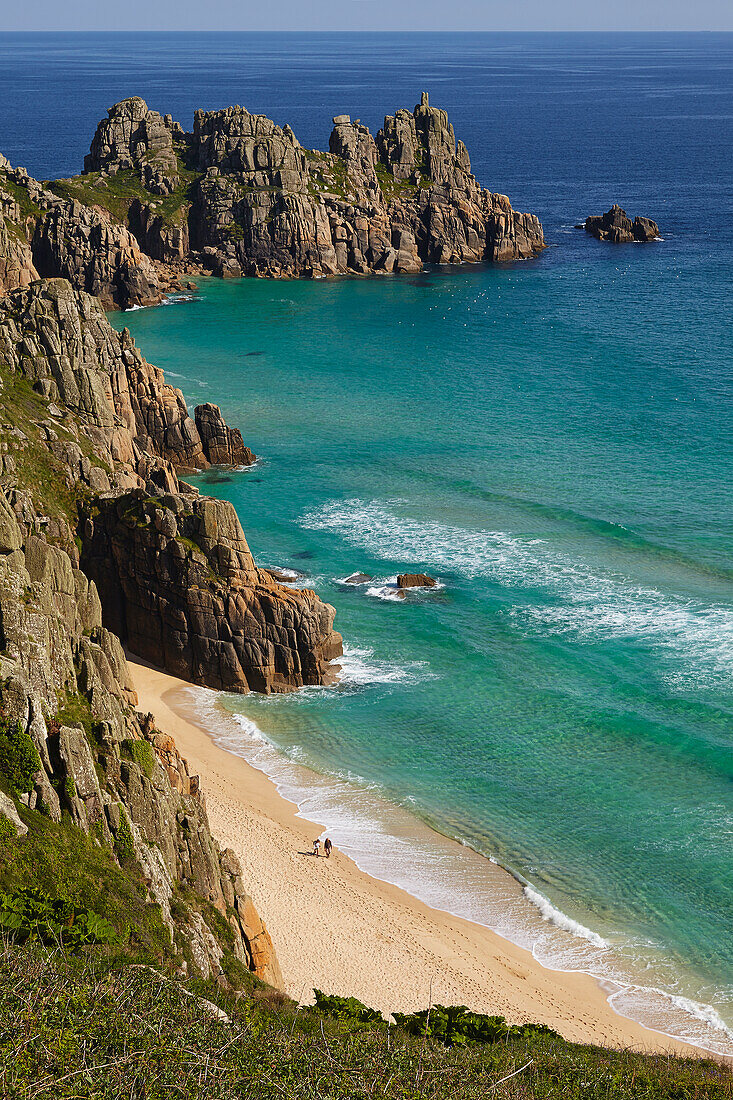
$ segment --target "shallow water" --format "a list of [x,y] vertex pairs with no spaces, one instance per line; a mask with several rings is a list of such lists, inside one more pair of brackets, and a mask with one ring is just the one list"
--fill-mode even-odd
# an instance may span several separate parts
[[[202,476],[199,487],[234,501],[259,562],[293,568],[335,607],[348,647],[341,689],[276,698],[227,700],[292,759],[385,796],[522,875],[569,918],[615,946],[614,962],[583,952],[583,963],[606,975],[624,973],[730,1013],[731,665],[733,634],[729,537],[730,456],[719,446],[731,421],[721,402],[721,367],[685,347],[645,335],[665,293],[642,308],[651,263],[658,281],[672,282],[658,249],[650,256],[633,247],[611,257],[583,238],[589,258],[555,257],[509,269],[442,271],[411,279],[279,284],[202,282],[198,299],[124,317],[153,361],[174,369],[190,400],[217,399],[261,458],[252,470]],[[579,296],[607,299],[617,279],[626,279],[637,315],[583,331]],[[437,575],[443,587],[394,601],[394,575],[412,569]],[[331,796],[323,807],[333,832],[354,831]],[[537,949],[545,962],[567,965],[567,945],[550,942]],[[341,582],[358,569],[374,579],[356,588]]]
[[[670,1030],[722,1044],[733,1022],[732,871],[733,666],[731,248],[731,36],[241,36],[129,36],[124,71],[108,38],[0,36],[3,152],[43,177],[74,171],[103,108],[134,92],[188,124],[192,109],[240,101],[292,124],[304,144],[326,145],[331,114],[345,109],[374,127],[399,104],[416,102],[423,87],[449,111],[481,181],[542,218],[550,248],[538,261],[503,268],[439,270],[408,278],[283,283],[202,281],[196,298],[113,318],[131,328],[148,359],[165,368],[190,401],[215,400],[262,460],[250,471],[203,476],[200,489],[234,501],[259,563],[296,568],[334,606],[349,648],[341,687],[288,697],[228,699],[242,724],[222,732],[286,784],[367,867],[457,911],[467,911],[533,947],[547,965],[583,966],[626,983],[614,1003]],[[490,893],[470,853],[465,864],[417,824],[408,849],[391,804],[494,858],[532,885],[520,905]],[[571,227],[615,200],[660,222],[663,242],[608,247]],[[433,572],[444,587],[395,602],[390,581],[402,569]],[[654,987],[712,1009],[676,1002],[673,1021],[644,989]],[[375,581],[354,589],[338,582],[357,569]],[[571,929],[572,936],[554,934],[542,914]],[[286,770],[307,764],[327,779]]]

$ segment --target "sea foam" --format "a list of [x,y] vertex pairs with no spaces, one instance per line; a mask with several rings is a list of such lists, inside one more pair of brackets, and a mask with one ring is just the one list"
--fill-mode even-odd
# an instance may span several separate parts
[[570,633],[590,640],[616,638],[637,640],[654,649],[669,662],[665,677],[670,686],[689,689],[729,683],[733,661],[733,606],[704,604],[636,584],[618,572],[603,572],[556,549],[546,539],[522,537],[495,530],[477,530],[417,519],[400,513],[403,503],[349,499],[331,502],[301,517],[301,524],[308,529],[328,530],[377,558],[418,564],[422,567],[477,580],[485,579],[521,595],[521,601],[507,612],[521,630],[558,634]]
[[533,887],[525,884],[523,891],[525,896],[540,912],[544,920],[573,935],[587,940],[595,946],[606,950],[609,946],[608,942],[599,935],[573,919],[555,907],[546,897]]
[[[411,798],[405,808],[389,802],[382,788],[350,772],[313,772],[305,747],[298,745],[283,753],[250,715],[223,709],[218,693],[190,686],[183,691],[196,721],[219,746],[245,759],[274,782],[279,793],[298,807],[298,816],[322,823],[337,844],[366,874],[400,887],[432,907],[489,927],[501,936],[531,951],[540,964],[552,969],[585,971],[614,985],[608,1001],[620,1015],[643,1020],[648,1026],[721,1054],[733,1055],[733,1033],[714,1006],[632,979],[624,960],[634,958],[634,945],[617,936],[612,943],[555,907],[536,887],[503,871],[493,856],[483,857],[469,843],[436,834],[415,815]],[[355,678],[368,682],[393,674],[374,662],[371,650],[352,648],[346,659]],[[266,708],[291,697],[276,696],[259,701]],[[238,695],[232,705],[247,705]]]

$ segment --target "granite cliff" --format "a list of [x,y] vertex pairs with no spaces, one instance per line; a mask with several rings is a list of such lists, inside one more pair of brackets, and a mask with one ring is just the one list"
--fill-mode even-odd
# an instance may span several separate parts
[[[89,507],[100,492],[108,501],[130,485],[178,487],[167,438],[179,439],[180,422],[169,412],[180,407],[128,338],[112,333],[97,301],[61,281],[35,282],[0,301],[0,417],[3,429],[0,451],[0,842],[8,828],[21,839],[56,822],[55,844],[71,844],[74,828],[117,859],[134,890],[155,910],[146,925],[159,927],[160,949],[180,975],[216,976],[225,983],[243,967],[278,987],[282,980],[270,938],[247,893],[234,852],[220,851],[209,830],[203,795],[171,739],[156,729],[151,716],[136,712],[137,701],[120,638],[105,625],[106,616],[94,582],[80,566],[79,506]],[[159,420],[146,419],[138,392],[144,378],[149,399],[168,397]],[[133,946],[141,931],[129,928]]]
[[[95,589],[68,552],[47,540],[48,517],[35,511],[30,495],[0,490],[0,743],[31,745],[35,760],[20,789],[0,792],[0,816],[23,838],[40,818],[78,829],[115,856],[134,881],[139,880],[169,940],[167,954],[180,975],[224,978],[233,958],[269,983],[282,987],[282,979],[270,938],[246,891],[236,856],[229,850],[222,852],[210,834],[202,792],[169,738],[155,728],[152,717],[135,712],[136,698],[120,641],[103,624],[102,608]],[[7,777],[0,774],[0,788],[7,785]]]
[[153,304],[191,273],[211,272],[219,276],[319,277],[342,274],[416,272],[427,263],[471,263],[529,258],[544,249],[542,227],[534,215],[515,212],[506,196],[483,189],[472,174],[468,151],[456,137],[445,111],[431,106],[425,93],[413,111],[400,108],[374,137],[358,120],[336,115],[327,153],[303,148],[291,128],[237,106],[215,111],[196,111],[191,133],[135,96],[113,106],[98,126],[81,176],[42,184],[0,160],[0,256],[0,280],[5,290],[24,285],[35,275],[68,278],[75,287],[98,296],[107,309]]
[[[96,299],[61,280],[45,280],[9,294],[0,304],[0,356],[10,384],[26,383],[42,407],[33,461],[55,460],[65,492],[76,496],[64,519],[64,538],[99,591],[106,625],[143,658],[197,683],[237,691],[286,691],[328,678],[330,661],[341,654],[341,637],[333,631],[333,610],[309,590],[292,590],[256,567],[234,509],[229,503],[202,498],[176,475],[207,467],[211,461],[252,459],[238,432],[226,426],[216,405],[200,406],[192,420],[181,392],[165,382],[161,371],[146,362],[127,331],[113,331]],[[29,489],[32,483],[30,440],[14,437],[3,472]]]
[[[44,820],[59,825],[55,843],[75,828],[111,855],[158,916],[163,954],[178,972],[234,982],[242,967],[277,987],[283,983],[270,938],[247,893],[234,852],[220,851],[209,830],[202,792],[171,739],[140,713],[123,646],[192,681],[231,690],[285,691],[326,680],[330,661],[341,653],[340,636],[333,631],[333,610],[310,591],[290,589],[256,567],[232,505],[204,498],[178,476],[221,462],[254,461],[239,432],[225,424],[217,405],[200,406],[191,418],[184,399],[140,353],[128,333],[111,329],[98,299],[60,279],[26,281],[36,275],[12,236],[16,287],[0,299],[0,739],[0,878],[2,873],[2,839],[8,827],[16,838],[44,835]],[[24,760],[20,786],[12,769]]]

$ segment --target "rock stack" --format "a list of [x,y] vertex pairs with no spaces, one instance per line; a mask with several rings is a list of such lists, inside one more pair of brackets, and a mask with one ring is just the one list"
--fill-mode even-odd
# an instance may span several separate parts
[[659,231],[657,223],[648,218],[637,216],[633,222],[623,209],[615,203],[607,212],[599,216],[589,216],[584,224],[585,231],[600,240],[615,243],[646,242],[659,238]]

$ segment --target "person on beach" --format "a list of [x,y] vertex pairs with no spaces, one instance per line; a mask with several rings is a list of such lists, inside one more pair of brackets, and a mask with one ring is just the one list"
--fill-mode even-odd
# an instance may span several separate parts
[[313,843],[313,853],[315,857],[318,857],[320,853],[320,838],[316,838]]
[[332,850],[332,844],[330,838],[326,837],[324,844],[324,852],[326,857],[329,858]]

